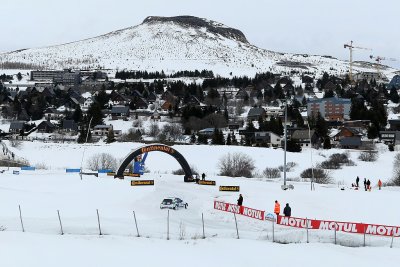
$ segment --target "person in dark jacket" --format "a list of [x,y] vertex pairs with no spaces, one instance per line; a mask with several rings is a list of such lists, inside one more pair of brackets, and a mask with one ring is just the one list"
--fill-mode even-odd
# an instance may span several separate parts
[[205,180],[206,175],[204,174],[206,173],[202,173],[202,180]]
[[364,179],[364,188],[366,192],[367,190],[367,182],[365,177]]
[[286,205],[283,211],[284,215],[285,216],[290,217],[291,215],[291,209],[288,203],[286,203]]
[[238,200],[237,199],[237,204],[238,206],[242,206],[243,200],[242,194],[240,194]]
[[359,177],[357,175],[356,182],[356,187],[359,187]]
[[368,179],[366,184],[367,186],[367,190],[369,190],[370,192],[371,186],[370,188],[371,183],[369,179]]

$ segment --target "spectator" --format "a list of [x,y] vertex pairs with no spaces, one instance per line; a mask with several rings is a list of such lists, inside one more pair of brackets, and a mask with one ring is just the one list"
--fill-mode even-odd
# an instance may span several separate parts
[[286,205],[283,211],[284,215],[284,216],[289,217],[291,216],[291,208],[287,202]]
[[205,173],[202,173],[202,180],[204,181],[206,176]]
[[378,182],[378,186],[379,190],[381,190],[382,184],[382,182],[379,178]]
[[359,177],[357,175],[356,182],[356,187],[359,187]]
[[278,217],[280,213],[280,204],[276,199],[275,202],[274,212],[276,215]]
[[238,206],[242,206],[243,200],[242,194],[240,194],[238,200],[237,199],[237,204]]

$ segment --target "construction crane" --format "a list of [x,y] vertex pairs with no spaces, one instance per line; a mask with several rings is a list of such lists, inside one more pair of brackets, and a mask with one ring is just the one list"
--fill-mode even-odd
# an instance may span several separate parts
[[350,62],[349,76],[351,83],[353,80],[352,72],[353,62],[353,49],[360,49],[367,50],[371,50],[373,49],[365,48],[361,47],[353,46],[353,41],[350,41],[350,44],[344,44],[344,48],[348,48],[350,52],[350,57],[349,64]]
[[381,63],[381,61],[395,61],[397,60],[393,58],[389,58],[378,56],[369,55],[371,56],[369,57],[377,62],[376,66],[377,76],[378,74],[378,79],[381,79],[382,78],[380,69]]

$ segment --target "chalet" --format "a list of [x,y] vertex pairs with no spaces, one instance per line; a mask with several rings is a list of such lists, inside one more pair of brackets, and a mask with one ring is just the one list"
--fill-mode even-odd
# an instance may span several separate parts
[[50,120],[57,120],[63,117],[63,114],[62,114],[56,109],[52,107],[51,107],[44,109],[44,115],[45,119]]
[[127,119],[130,115],[130,111],[128,106],[113,106],[111,110],[111,115],[112,119]]
[[53,124],[49,121],[42,121],[37,127],[37,128],[38,133],[53,133],[56,128],[54,124]]
[[361,138],[363,135],[362,133],[355,128],[349,127],[341,127],[341,128],[335,136],[333,136],[334,140],[336,141],[340,140],[344,138],[353,137],[357,137],[361,139]]
[[21,121],[12,121],[10,125],[9,132],[13,134],[19,134],[24,131],[25,127],[25,123]]
[[94,137],[98,137],[107,136],[110,131],[113,131],[113,126],[111,125],[97,125],[93,128],[92,135]]
[[149,104],[146,99],[145,99],[142,97],[134,97],[130,104],[131,108],[133,104],[134,109],[147,109]]
[[352,136],[354,137],[346,137],[341,139],[339,143],[341,148],[352,149],[356,149],[361,147],[362,146],[362,142],[361,137],[357,136]]
[[319,145],[319,138],[315,130],[310,130],[312,131],[306,130],[295,130],[291,136],[291,140],[293,140],[297,143],[301,145],[303,147],[309,147],[310,145],[310,141],[313,146],[315,145]]
[[150,104],[154,103],[157,99],[157,95],[153,92],[150,92],[147,98],[147,100]]
[[161,105],[161,109],[165,111],[172,111],[174,109],[174,105],[170,102],[168,101],[166,101]]
[[268,146],[277,147],[281,145],[281,137],[278,135],[272,132],[254,132],[252,136],[250,138],[251,142],[253,145]]
[[387,87],[388,90],[391,90],[393,87],[398,90],[399,88],[400,90],[400,75],[395,75],[390,82]]
[[62,123],[62,129],[60,129],[64,132],[71,132],[73,133],[78,131],[78,127],[77,123],[73,120],[63,120]]
[[266,115],[265,109],[263,108],[251,108],[248,113],[247,115],[247,119],[250,121],[259,120],[260,118],[265,119]]
[[117,93],[114,94],[113,93],[110,99],[111,100],[113,105],[128,105],[130,103],[130,99],[127,97],[121,94]]

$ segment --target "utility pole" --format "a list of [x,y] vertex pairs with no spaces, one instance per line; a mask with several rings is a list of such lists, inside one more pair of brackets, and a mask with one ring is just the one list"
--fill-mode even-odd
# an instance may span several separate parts
[[284,131],[284,167],[284,186],[283,184],[284,188],[282,189],[286,190],[287,189],[286,182],[286,159],[287,141],[287,101],[285,98],[285,114]]
[[309,133],[310,144],[311,158],[311,173],[312,177],[311,178],[311,182],[310,187],[311,185],[311,190],[312,192],[315,188],[314,187],[314,174],[313,163],[312,146],[311,133],[309,121],[307,122]]

